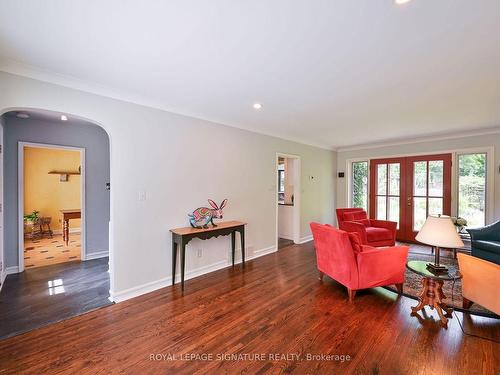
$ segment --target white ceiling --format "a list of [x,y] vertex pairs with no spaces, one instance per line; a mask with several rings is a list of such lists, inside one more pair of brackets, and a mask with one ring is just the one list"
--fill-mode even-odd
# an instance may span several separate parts
[[[43,1],[2,0],[0,4],[0,53],[5,71],[20,63],[55,74],[54,81],[65,76],[76,78],[65,82],[87,82],[87,89],[111,88],[114,96],[229,125],[327,147],[334,147],[500,126],[500,0],[414,0],[402,6],[395,5],[393,0],[213,0],[147,1],[101,0]],[[263,110],[257,111],[251,107],[254,102],[263,103]]]

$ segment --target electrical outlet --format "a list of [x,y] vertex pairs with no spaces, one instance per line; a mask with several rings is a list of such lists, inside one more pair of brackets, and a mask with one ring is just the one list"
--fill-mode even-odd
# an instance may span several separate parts
[[202,249],[198,249],[197,252],[197,257],[200,258],[202,257]]

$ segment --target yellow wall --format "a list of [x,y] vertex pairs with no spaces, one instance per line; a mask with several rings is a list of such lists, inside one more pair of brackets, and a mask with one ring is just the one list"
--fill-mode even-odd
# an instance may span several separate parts
[[[77,171],[81,164],[79,151],[25,147],[24,156],[24,211],[26,215],[34,210],[40,211],[39,216],[52,216],[51,229],[56,230],[62,229],[60,209],[75,209],[80,208],[80,183],[81,179],[80,175],[70,175],[67,182],[59,182],[60,175],[56,174],[48,174],[49,171],[57,170],[68,171]],[[80,228],[80,220],[74,219],[70,221],[70,228]]]

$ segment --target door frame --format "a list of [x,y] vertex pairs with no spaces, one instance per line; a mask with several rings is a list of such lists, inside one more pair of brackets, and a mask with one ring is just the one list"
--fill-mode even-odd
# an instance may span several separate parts
[[[453,153],[445,153],[441,154],[437,154],[414,156],[405,158],[407,162],[406,169],[406,176],[407,180],[405,184],[407,189],[406,194],[406,198],[411,197],[411,209],[409,209],[406,201],[405,211],[406,215],[405,220],[407,225],[405,236],[407,241],[416,241],[415,238],[418,232],[415,232],[413,228],[413,220],[414,204],[413,200],[414,196],[414,179],[414,169],[411,167],[414,162],[423,161],[430,161],[443,160],[443,195],[442,214],[445,215],[452,216],[452,201],[453,169]],[[429,180],[429,170],[427,167],[427,172],[426,185],[428,190]],[[426,209],[428,212],[429,206],[429,196],[427,190],[426,194],[427,202]],[[449,163],[448,168],[446,168],[446,163]],[[445,183],[449,180],[449,184]]]
[[[453,153],[442,153],[438,154],[424,154],[413,156],[370,159],[370,175],[369,186],[375,190],[369,194],[370,204],[370,218],[376,218],[377,176],[376,165],[400,164],[399,199],[399,227],[396,238],[401,241],[414,242],[417,233],[413,230],[413,224],[414,220],[413,213],[414,201],[413,182],[414,162],[421,161],[426,161],[443,160],[443,214],[451,216],[452,209],[453,157]],[[387,170],[386,197],[390,197],[389,190],[389,170]],[[427,168],[427,188],[429,180],[429,172]],[[426,196],[428,200],[428,192],[426,189]]]
[[79,151],[80,153],[81,172],[80,179],[80,195],[81,217],[81,261],[84,261],[86,257],[86,226],[85,203],[85,178],[86,174],[85,163],[85,148],[80,147],[51,144],[29,142],[19,141],[18,144],[18,245],[19,267],[18,272],[24,272],[24,206],[24,151],[25,147],[66,150]]
[[301,160],[300,156],[296,155],[277,152],[275,156],[274,165],[274,177],[273,175],[275,189],[274,189],[276,211],[275,212],[275,249],[278,250],[279,222],[279,214],[278,193],[279,187],[277,183],[278,157],[294,159],[294,193],[293,220],[293,240],[295,244],[300,244],[301,240],[300,230],[301,218],[300,214],[301,192]]
[[[394,157],[392,158],[378,158],[369,160],[368,199],[368,214],[370,218],[376,219],[377,215],[376,208],[376,204],[377,192],[375,188],[372,192],[372,186],[376,187],[376,179],[378,176],[374,166],[381,164],[395,164],[399,163],[400,167],[399,198],[400,211],[399,218],[399,227],[397,230],[397,238],[406,237],[405,228],[401,225],[404,219],[406,221],[406,215],[401,215],[401,211],[406,212],[406,206],[405,208],[407,193],[407,184],[403,177],[407,176],[406,170],[407,168],[407,157]],[[389,182],[386,185],[386,197],[390,197],[389,190]],[[387,180],[389,177],[389,169],[387,169]]]

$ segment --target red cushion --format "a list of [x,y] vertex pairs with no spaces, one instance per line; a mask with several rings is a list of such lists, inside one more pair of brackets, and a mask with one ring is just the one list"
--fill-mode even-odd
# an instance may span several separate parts
[[347,221],[354,221],[367,219],[367,213],[364,211],[355,211],[353,212],[346,212],[344,215],[344,220]]
[[362,223],[365,227],[369,227],[370,225],[370,221],[367,217],[367,213],[364,211],[357,211],[353,212],[348,212],[344,214],[344,220],[347,221],[354,221]]
[[385,228],[375,227],[367,227],[366,230],[367,238],[368,242],[374,242],[386,240],[391,240],[393,235],[391,230]]
[[362,251],[362,247],[363,245],[360,238],[358,233],[354,232],[350,232],[352,233],[348,233],[349,239],[351,243],[352,249],[353,247],[354,252],[358,253]]

